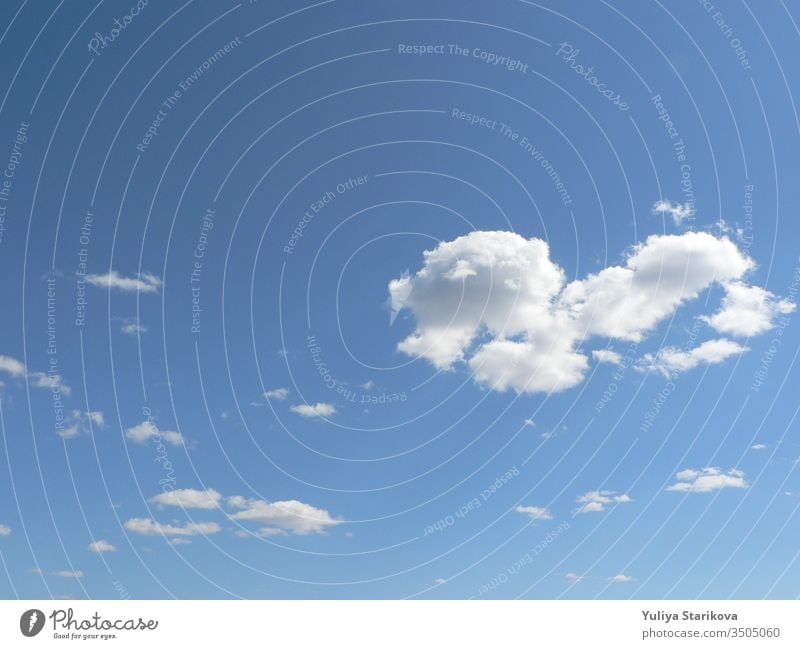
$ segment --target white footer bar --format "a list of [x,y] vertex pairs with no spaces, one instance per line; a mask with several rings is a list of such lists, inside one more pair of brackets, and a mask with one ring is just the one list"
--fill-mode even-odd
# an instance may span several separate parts
[[291,647],[401,648],[456,647],[463,649],[494,647],[581,647],[625,649],[631,647],[757,647],[761,649],[800,647],[800,603],[793,601],[254,601],[127,601],[0,601],[0,647],[93,646],[156,648],[206,646],[222,642],[242,642],[239,646]]

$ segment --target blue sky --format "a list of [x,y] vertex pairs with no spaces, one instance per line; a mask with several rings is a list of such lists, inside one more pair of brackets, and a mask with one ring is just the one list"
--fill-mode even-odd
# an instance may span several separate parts
[[0,259],[5,307],[0,310],[0,596],[7,598],[796,598],[798,591],[797,367],[798,207],[797,7],[789,3],[454,2],[150,2],[129,0],[76,8],[65,3],[11,2],[0,8],[3,96],[0,102]]

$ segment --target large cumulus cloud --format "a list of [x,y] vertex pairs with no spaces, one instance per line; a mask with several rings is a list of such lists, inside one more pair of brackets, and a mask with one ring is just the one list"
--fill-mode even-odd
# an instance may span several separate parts
[[[560,392],[581,383],[590,365],[587,347],[593,338],[640,342],[661,323],[712,285],[720,285],[726,292],[719,312],[702,316],[705,322],[719,333],[729,335],[755,335],[771,328],[776,317],[794,310],[794,305],[744,281],[756,264],[729,239],[702,232],[651,236],[628,252],[623,263],[568,283],[564,272],[551,258],[547,242],[506,231],[475,231],[425,252],[423,267],[413,275],[406,274],[388,284],[393,312],[406,308],[414,313],[417,328],[397,346],[401,352],[428,360],[438,368],[446,370],[466,361],[476,381],[493,389],[523,392]],[[707,355],[695,353],[686,368],[707,361]],[[740,349],[733,343],[716,341],[714,345]]]

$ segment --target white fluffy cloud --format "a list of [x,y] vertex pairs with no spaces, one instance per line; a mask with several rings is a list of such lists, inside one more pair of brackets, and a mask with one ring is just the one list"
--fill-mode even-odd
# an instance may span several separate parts
[[227,504],[238,511],[231,515],[232,520],[249,521],[255,521],[270,526],[261,530],[260,534],[280,533],[271,530],[281,530],[302,535],[318,533],[322,533],[329,527],[341,524],[343,520],[332,517],[329,512],[295,500],[270,502],[256,499],[249,499],[239,496],[234,496],[227,499]]
[[116,546],[109,542],[103,539],[93,542],[88,545],[88,549],[92,552],[99,554],[103,553],[116,551]]
[[553,515],[546,507],[532,506],[518,506],[515,508],[515,512],[523,514],[535,520],[553,520]]
[[606,363],[618,365],[622,362],[622,356],[618,353],[612,350],[606,349],[592,350],[592,357],[599,363]]
[[[232,520],[257,522],[267,526],[262,528],[254,535],[265,537],[290,533],[304,535],[324,532],[327,528],[344,522],[339,518],[335,518],[327,511],[296,500],[270,502],[262,499],[249,499],[242,496],[231,496],[226,498],[219,492],[213,489],[198,490],[194,489],[177,489],[154,496],[150,501],[163,507],[170,506],[181,507],[185,509],[221,509],[224,504],[234,512],[225,514]],[[251,536],[250,532],[242,531],[242,536]]]
[[181,446],[184,442],[184,438],[180,433],[169,430],[159,430],[155,423],[146,419],[141,423],[125,430],[125,437],[137,443],[144,444],[148,442],[151,438],[160,436],[166,442],[174,446]]
[[329,403],[320,402],[315,404],[304,404],[294,405],[290,407],[290,410],[295,413],[307,418],[324,417],[329,417],[335,414],[338,411],[334,405]]
[[583,581],[585,577],[576,573],[572,572],[567,572],[564,576],[567,580],[573,584]]
[[[563,270],[550,259],[548,244],[538,238],[526,239],[513,232],[475,231],[425,252],[423,267],[413,275],[405,274],[388,285],[393,309],[406,308],[414,313],[417,328],[397,345],[400,352],[428,360],[439,369],[448,370],[461,361],[467,362],[477,382],[500,391],[512,389],[518,392],[557,392],[581,383],[589,367],[589,357],[581,347],[594,337],[639,342],[686,303],[714,284],[722,285],[727,292],[721,311],[707,320],[712,327],[737,335],[746,329],[730,324],[732,311],[751,313],[749,331],[768,329],[775,314],[788,312],[794,306],[742,281],[756,264],[729,239],[702,232],[688,232],[678,235],[654,235],[631,249],[623,263],[568,283]],[[592,353],[597,362],[620,362],[617,353],[601,348]],[[761,310],[752,306],[760,300]],[[695,360],[707,362],[701,354]]]
[[736,469],[725,471],[716,467],[707,467],[702,469],[686,469],[676,474],[677,482],[667,487],[668,491],[703,493],[711,492],[725,488],[745,488],[749,486],[745,479],[745,475],[743,471]]
[[178,489],[164,492],[150,499],[150,501],[162,506],[175,506],[184,508],[209,509],[217,509],[222,501],[222,495],[217,491],[213,489],[200,490],[190,489]]
[[10,527],[6,525],[0,524],[0,536],[10,536],[11,532],[12,531]]
[[671,315],[683,304],[698,297],[700,292],[712,285],[739,278],[754,268],[754,262],[744,254],[727,238],[717,238],[704,232],[688,232],[681,235],[655,235],[635,246],[623,265],[609,267],[585,279],[572,282],[564,290],[562,301],[573,317],[577,317],[587,333],[636,342],[643,340],[646,334]]
[[576,501],[580,506],[576,513],[584,513],[601,512],[605,511],[608,505],[628,503],[631,502],[631,498],[626,494],[618,494],[614,492],[605,490],[600,490],[596,491],[591,491],[578,497]]
[[178,526],[170,524],[160,524],[149,518],[133,518],[128,520],[124,523],[124,527],[133,532],[144,535],[183,536],[188,536],[212,534],[220,532],[222,528],[216,522],[192,522],[182,526]]
[[559,392],[574,386],[581,382],[588,368],[588,358],[570,348],[570,341],[562,339],[556,329],[548,333],[540,332],[534,341],[493,340],[485,344],[477,350],[469,361],[469,366],[476,381],[498,391],[513,389],[519,392]]
[[724,362],[727,358],[748,351],[748,348],[728,339],[717,339],[707,341],[692,349],[684,351],[669,347],[662,348],[655,354],[647,354],[636,364],[636,369],[640,371],[652,370],[657,371],[666,377],[693,369],[702,364],[718,364]]
[[391,301],[414,311],[417,321],[417,330],[398,345],[401,351],[426,358],[440,368],[450,368],[455,362],[463,359],[465,351],[484,326],[498,339],[509,338],[526,333],[530,324],[542,319],[550,320],[552,301],[564,284],[564,272],[550,261],[548,243],[538,239],[527,240],[512,232],[474,232],[450,242],[443,242],[433,250],[424,252],[425,262],[423,268],[414,275],[393,280],[389,285]]
[[26,372],[25,364],[11,357],[3,355],[0,355],[0,370],[14,377],[20,377],[25,376]]
[[86,281],[93,286],[102,287],[118,290],[124,292],[156,293],[162,284],[161,279],[155,275],[148,273],[143,273],[139,274],[135,277],[127,277],[121,276],[116,270],[112,270],[105,274],[94,274],[86,276]]
[[710,317],[702,317],[706,322],[719,332],[739,336],[752,336],[761,334],[773,328],[775,320],[779,315],[786,315],[793,312],[796,307],[791,301],[784,299],[779,299],[770,292],[758,286],[749,286],[741,282],[730,282],[725,286],[726,295],[723,299],[721,309]]

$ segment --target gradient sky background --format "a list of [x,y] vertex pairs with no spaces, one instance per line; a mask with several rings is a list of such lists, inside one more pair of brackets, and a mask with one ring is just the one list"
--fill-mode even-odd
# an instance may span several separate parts
[[[0,311],[0,596],[7,598],[407,598],[796,598],[800,579],[797,390],[798,325],[790,306],[800,284],[797,216],[800,127],[794,99],[800,80],[798,4],[741,2],[455,2],[149,2],[96,54],[88,48],[96,32],[107,38],[135,1],[87,3],[7,2],[0,7],[0,165],[13,164],[0,239],[3,307]],[[639,342],[597,335],[577,343],[589,360],[585,376],[568,390],[518,393],[475,380],[465,361],[443,368],[397,349],[421,322],[412,304],[392,315],[389,282],[424,268],[424,252],[472,232],[504,231],[544,241],[568,283],[618,265],[651,235],[726,237],[756,263],[745,280],[772,293],[769,321],[756,335],[720,335],[702,318],[718,312],[725,291],[717,284],[658,322]],[[748,349],[665,377],[646,358],[722,338]],[[694,206],[683,220],[652,208],[660,200]],[[616,106],[574,68],[579,64],[621,98]],[[317,200],[327,199],[287,254],[293,232]],[[403,54],[400,45],[444,45],[443,53]],[[623,357],[622,365],[598,361],[590,351],[609,348]],[[653,98],[659,94],[678,135],[671,138]],[[498,124],[493,127],[453,117],[454,108]],[[493,65],[480,52],[520,61],[516,66]],[[519,145],[531,141],[553,171]],[[54,394],[63,401],[64,424],[58,429]],[[94,284],[80,279],[81,249]],[[88,212],[93,216],[89,239],[81,240]],[[148,146],[136,149],[156,121]],[[570,202],[554,186],[557,172]],[[204,65],[226,43],[230,51]]]

